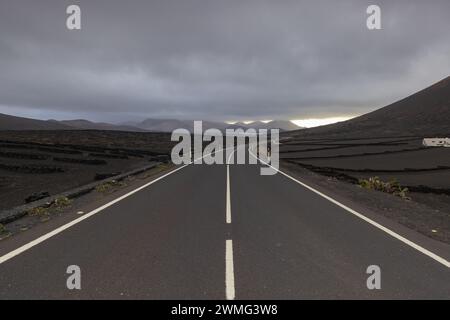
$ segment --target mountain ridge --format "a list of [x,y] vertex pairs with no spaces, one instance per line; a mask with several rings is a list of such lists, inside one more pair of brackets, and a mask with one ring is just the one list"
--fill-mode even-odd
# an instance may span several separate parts
[[450,135],[450,76],[449,76],[421,90],[381,108],[349,120],[333,124],[291,132],[295,136],[336,136],[338,135],[364,137],[410,135],[426,136],[443,135]]
[[[42,120],[15,116],[0,113],[0,130],[104,130],[117,131],[140,132],[171,132],[176,129],[183,128],[193,132],[194,120],[158,119],[149,118],[139,122],[126,122],[119,124],[112,124],[104,122],[93,122],[85,119],[59,120],[52,119],[48,120]],[[214,128],[223,131],[227,129],[236,129],[241,128],[246,129],[250,128],[261,129],[279,129],[282,131],[292,130],[301,128],[289,121],[277,120],[268,123],[264,123],[259,121],[248,124],[241,123],[229,124],[224,122],[202,121],[202,126],[203,130]]]

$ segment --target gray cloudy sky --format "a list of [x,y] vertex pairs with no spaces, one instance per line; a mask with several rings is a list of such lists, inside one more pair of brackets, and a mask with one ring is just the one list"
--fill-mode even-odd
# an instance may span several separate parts
[[[40,118],[83,118],[116,122],[147,117],[224,120],[269,119],[294,119],[342,116],[360,114],[382,106],[450,75],[450,0],[349,1],[253,0],[149,0],[145,1],[83,0],[79,1],[47,0],[0,0],[0,112]],[[82,9],[82,31],[66,30],[66,6],[77,3]],[[369,4],[378,4],[382,11],[382,31],[369,31],[366,27],[366,9]]]

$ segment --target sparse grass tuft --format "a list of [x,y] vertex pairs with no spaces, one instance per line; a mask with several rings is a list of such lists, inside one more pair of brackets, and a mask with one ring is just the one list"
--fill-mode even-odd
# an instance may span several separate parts
[[6,227],[2,224],[0,224],[0,240],[6,239],[7,238],[11,236],[12,235]]
[[114,180],[100,184],[95,188],[97,192],[104,193],[108,192],[115,188],[115,187],[119,187],[125,185],[123,184],[125,183]]
[[68,198],[64,196],[61,196],[56,199],[52,205],[52,207],[57,209],[58,210],[59,210],[71,205],[73,201]]
[[35,216],[39,217],[42,221],[46,221],[50,218],[51,210],[54,209],[58,211],[63,209],[71,205],[73,201],[68,198],[64,196],[61,196],[54,200],[54,201],[51,205],[44,207],[36,207],[28,210],[28,212],[27,212],[29,216]]
[[409,200],[408,193],[409,192],[408,188],[402,187],[396,179],[393,179],[388,182],[384,182],[375,176],[368,179],[363,179],[359,180],[359,185],[364,188],[372,190],[375,190],[387,193],[392,194],[406,200]]
[[143,173],[138,176],[138,179],[142,179],[141,180],[149,178],[157,174],[165,171],[168,170],[174,166],[170,163],[161,163],[155,167]]
[[49,209],[47,208],[41,207],[37,207],[28,210],[28,215],[31,216],[44,216],[49,215]]
[[157,168],[161,171],[167,170],[171,168],[172,167],[172,163],[162,163],[158,165]]

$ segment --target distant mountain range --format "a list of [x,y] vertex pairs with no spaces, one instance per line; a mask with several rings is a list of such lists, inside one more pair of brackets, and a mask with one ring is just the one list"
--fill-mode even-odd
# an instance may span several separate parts
[[63,130],[74,129],[69,126],[53,120],[49,120],[47,121],[18,117],[0,113],[0,130]]
[[134,127],[110,124],[106,123],[97,123],[81,119],[75,120],[66,120],[62,121],[52,120],[40,120],[14,116],[0,113],[0,130],[105,130],[128,131],[146,131],[141,129]]
[[[291,131],[285,135],[302,137],[313,136],[325,136],[374,137],[408,135],[431,136],[441,135],[450,136],[450,76],[433,85],[414,94],[380,109],[346,121],[314,128],[298,130],[298,126],[289,121],[254,122],[249,124],[241,123],[229,124],[222,122],[203,121],[203,129],[216,128],[220,130],[242,128],[268,129],[277,128],[283,131]],[[193,121],[168,119],[149,119],[139,122],[131,122],[120,124],[99,123],[81,119],[60,121],[52,120],[39,120],[12,116],[0,113],[0,130],[102,130],[170,132],[178,128],[184,128],[193,132]]]
[[85,130],[103,130],[124,131],[147,131],[133,126],[122,125],[118,125],[100,122],[92,122],[87,120],[81,119],[76,120],[67,120],[59,121],[59,123],[66,125],[72,128],[80,129]]
[[[286,131],[300,129],[300,127],[289,121],[277,120],[267,123],[258,121],[247,124],[241,122],[230,124],[224,122],[202,121],[203,130],[214,128],[221,130],[242,128],[245,129],[249,128],[262,129],[279,129],[282,131]],[[141,122],[128,122],[123,124],[150,131],[170,132],[178,128],[184,128],[192,132],[193,132],[194,121],[190,120],[159,119],[147,119]]]
[[[194,121],[190,120],[158,119],[147,119],[141,122],[129,122],[121,124],[114,124],[99,122],[93,122],[83,119],[56,121],[58,120],[40,120],[13,116],[0,113],[0,130],[107,130],[120,131],[143,132],[171,132],[176,129],[181,128],[187,129],[192,133]],[[250,124],[239,123],[233,124],[229,124],[222,122],[203,121],[203,130],[211,128],[215,128],[223,131],[228,128],[234,129],[239,128],[245,129],[250,128],[260,129],[264,128],[269,129],[279,129],[283,131],[293,130],[301,128],[288,121],[277,121],[267,123],[259,122],[254,122]]]
[[287,135],[302,137],[311,136],[339,136],[360,137],[364,138],[369,137],[393,137],[403,135],[430,136],[450,136],[450,76],[429,87],[398,101],[387,106],[366,114],[343,122],[292,132]]

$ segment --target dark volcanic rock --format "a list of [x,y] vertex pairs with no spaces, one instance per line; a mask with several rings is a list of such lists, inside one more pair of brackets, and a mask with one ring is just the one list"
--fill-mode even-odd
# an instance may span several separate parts
[[164,163],[169,163],[170,157],[167,155],[156,155],[158,156],[154,156],[150,159],[153,161],[156,161]]
[[92,159],[86,159],[68,158],[64,158],[54,157],[53,160],[55,161],[71,163],[85,164],[90,165],[105,165],[108,163],[104,160]]
[[34,193],[29,196],[26,198],[25,199],[25,203],[28,203],[36,201],[50,196],[50,193],[45,191],[44,192],[40,192]]
[[95,176],[94,180],[99,181],[97,180],[102,180],[116,176],[122,173],[118,172],[114,172],[116,173],[96,173]]

